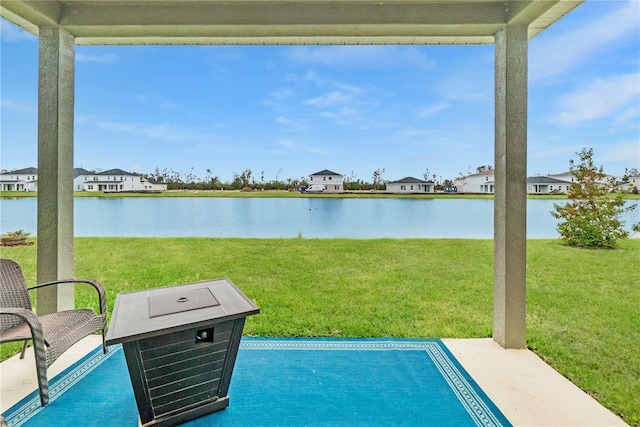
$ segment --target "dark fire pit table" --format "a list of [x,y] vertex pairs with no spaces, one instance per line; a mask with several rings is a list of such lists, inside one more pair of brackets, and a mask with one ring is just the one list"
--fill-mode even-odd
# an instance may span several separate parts
[[215,280],[128,293],[122,293],[117,295],[106,339],[108,345],[122,343],[141,421],[143,426],[173,426],[215,411],[223,409],[229,405],[228,390],[246,316],[259,313],[259,308],[242,293],[233,283],[226,279]]

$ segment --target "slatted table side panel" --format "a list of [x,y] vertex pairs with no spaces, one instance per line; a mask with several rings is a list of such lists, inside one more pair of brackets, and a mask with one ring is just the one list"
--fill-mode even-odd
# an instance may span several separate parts
[[[149,402],[155,417],[161,417],[176,411],[213,401],[222,396],[218,391],[226,362],[229,345],[237,322],[229,321],[217,324],[201,326],[146,339],[140,341],[141,359]],[[205,339],[200,338],[203,331],[207,333]]]

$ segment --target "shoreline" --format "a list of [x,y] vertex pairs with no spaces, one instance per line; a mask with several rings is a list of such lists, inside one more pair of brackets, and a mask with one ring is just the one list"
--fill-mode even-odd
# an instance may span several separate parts
[[[342,193],[302,193],[298,191],[278,190],[258,190],[252,191],[230,190],[169,190],[162,192],[74,192],[74,198],[92,197],[97,198],[178,198],[182,197],[187,198],[195,197],[212,198],[322,198],[376,198],[381,199],[385,198],[426,199],[494,199],[495,194],[473,193],[446,193],[442,192],[430,193],[391,193],[383,191],[355,190],[349,190]],[[37,197],[38,193],[34,192],[0,191],[0,199],[30,198]],[[566,194],[554,195],[528,194],[527,200],[568,200]],[[630,194],[623,194],[623,200],[640,200],[640,194]]]

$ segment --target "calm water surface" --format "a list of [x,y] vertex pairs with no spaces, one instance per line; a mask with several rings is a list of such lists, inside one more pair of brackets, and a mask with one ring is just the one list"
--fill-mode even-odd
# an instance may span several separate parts
[[[461,199],[341,199],[304,198],[75,198],[75,236],[168,237],[231,237],[290,238],[300,235],[306,238],[352,238],[356,239],[387,238],[493,238],[493,200]],[[0,231],[23,229],[36,233],[36,198],[0,199]],[[555,200],[527,200],[527,238],[557,238],[556,221],[550,214]],[[640,213],[637,209],[622,216],[626,222],[625,229],[630,230],[631,224],[640,221]]]

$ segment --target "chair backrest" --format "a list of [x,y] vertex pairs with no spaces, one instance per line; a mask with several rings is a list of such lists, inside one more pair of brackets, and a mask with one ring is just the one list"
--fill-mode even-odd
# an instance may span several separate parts
[[[24,276],[19,266],[15,261],[8,259],[0,259],[0,307],[5,308],[19,308],[32,309],[31,301],[28,293]],[[18,317],[14,316],[0,315],[0,332],[23,322]]]

